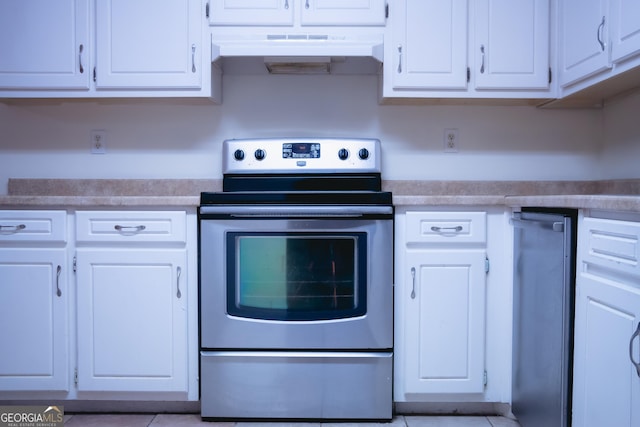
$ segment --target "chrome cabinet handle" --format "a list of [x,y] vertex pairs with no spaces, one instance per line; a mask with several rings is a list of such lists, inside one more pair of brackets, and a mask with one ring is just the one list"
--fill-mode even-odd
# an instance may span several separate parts
[[176,295],[179,300],[181,298],[180,283],[181,272],[181,268],[179,265],[177,268],[177,291]]
[[629,344],[629,355],[631,362],[634,366],[636,369],[638,377],[640,377],[640,361],[636,362],[633,357],[633,342],[636,338],[640,336],[640,321],[636,330],[632,335]]
[[397,71],[400,75],[402,72],[402,45],[398,45],[398,66]]
[[120,232],[138,233],[146,229],[146,226],[142,225],[134,226],[128,226],[116,225],[115,224],[114,229]]
[[605,49],[605,45],[602,37],[602,33],[604,29],[605,21],[605,16],[603,16],[600,24],[597,29],[597,40],[601,47],[602,51],[606,50]]
[[289,9],[289,1],[287,0],[285,0],[284,8],[287,10]]
[[481,44],[480,49],[482,56],[482,60],[480,69],[480,73],[484,73],[485,67],[485,48],[483,44],[482,46]]
[[0,225],[0,231],[2,231],[12,233],[16,233],[27,228],[25,224],[20,224],[18,225]]
[[57,266],[56,275],[56,289],[57,289],[56,293],[59,298],[62,294],[59,284],[60,277],[61,273],[61,266],[59,265]]
[[79,52],[78,56],[79,60],[79,71],[81,74],[84,73],[84,69],[82,61],[83,48],[83,44],[80,44],[79,47]]
[[196,71],[195,58],[196,45],[194,44],[193,43],[191,48],[192,52],[192,73],[195,73]]
[[306,0],[305,3],[305,9],[309,9],[310,7],[310,5],[309,0]]
[[431,229],[432,231],[437,232],[444,232],[448,231],[459,232],[463,230],[463,227],[461,226],[449,227],[444,227],[432,226]]
[[412,286],[411,299],[415,299],[416,293],[415,295],[416,273],[415,267],[412,267],[411,269],[412,281]]

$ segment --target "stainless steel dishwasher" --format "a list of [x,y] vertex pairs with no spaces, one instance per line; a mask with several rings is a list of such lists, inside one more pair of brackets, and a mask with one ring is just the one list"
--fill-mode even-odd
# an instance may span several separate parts
[[575,285],[576,211],[555,209],[524,209],[513,216],[515,250],[514,263],[514,305],[512,399],[512,410],[522,427],[569,427],[571,422],[571,403],[574,301]]

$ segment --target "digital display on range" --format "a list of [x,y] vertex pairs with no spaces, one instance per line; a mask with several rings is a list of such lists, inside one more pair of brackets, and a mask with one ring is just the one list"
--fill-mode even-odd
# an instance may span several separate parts
[[283,158],[320,158],[320,143],[283,143]]

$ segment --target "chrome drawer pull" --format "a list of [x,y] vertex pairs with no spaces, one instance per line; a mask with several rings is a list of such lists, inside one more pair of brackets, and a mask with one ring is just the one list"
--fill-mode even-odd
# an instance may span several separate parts
[[448,231],[459,232],[463,230],[463,227],[461,226],[449,227],[444,227],[432,226],[431,229],[434,232],[446,232]]
[[629,356],[632,364],[633,364],[636,369],[638,376],[639,378],[640,376],[640,361],[636,362],[633,357],[633,343],[635,339],[636,338],[640,336],[640,322],[636,330],[632,335],[629,344]]
[[116,225],[115,224],[114,229],[120,232],[137,233],[142,231],[146,229],[146,226],[142,225],[134,226],[126,226]]
[[22,230],[26,229],[26,225],[22,224],[18,224],[20,225],[0,225],[0,231],[11,232],[18,232]]
[[415,291],[416,275],[416,271],[415,267],[412,267],[411,269],[412,281],[412,286],[411,299],[415,299],[416,295]]
[[61,266],[59,265],[57,266],[56,277],[56,289],[57,289],[56,294],[59,298],[62,294],[59,284],[61,271]]
[[177,281],[176,279],[177,285],[177,291],[176,296],[179,300],[181,298],[180,283],[181,272],[181,268],[179,265],[177,268]]

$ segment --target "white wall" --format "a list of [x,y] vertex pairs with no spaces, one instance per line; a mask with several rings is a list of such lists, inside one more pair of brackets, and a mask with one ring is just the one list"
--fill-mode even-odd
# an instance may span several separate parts
[[640,90],[632,94],[615,100],[607,105],[604,110],[604,139],[605,143],[601,162],[609,178],[640,178]]
[[[246,75],[224,77],[224,103],[220,105],[164,100],[52,101],[23,101],[0,105],[0,194],[5,191],[8,177],[48,178],[220,178],[221,141],[228,138],[283,136],[334,136],[375,137],[381,139],[384,151],[383,174],[385,179],[490,180],[512,180],[599,179],[607,174],[600,157],[603,110],[543,110],[531,107],[453,106],[395,106],[377,104],[377,76],[289,76]],[[105,129],[108,137],[107,155],[92,155],[89,151],[89,134],[92,129]],[[453,154],[443,152],[444,128],[459,128],[460,152]],[[637,174],[629,167],[622,175]]]

